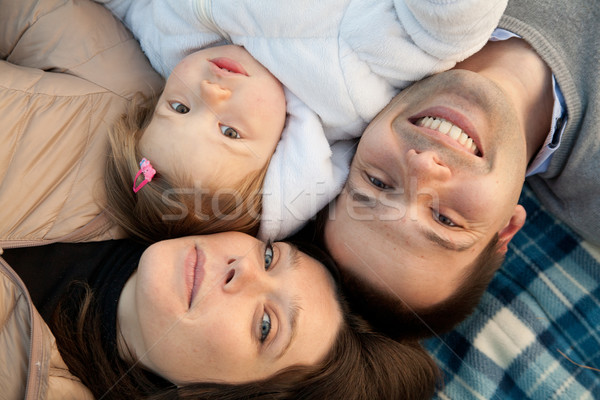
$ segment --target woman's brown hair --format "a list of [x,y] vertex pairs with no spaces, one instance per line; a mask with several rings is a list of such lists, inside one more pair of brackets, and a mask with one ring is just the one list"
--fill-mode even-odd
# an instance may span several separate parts
[[132,189],[134,178],[139,169],[139,162],[143,156],[138,147],[139,140],[152,119],[157,97],[149,100],[139,95],[132,102],[128,111],[112,128],[109,135],[110,151],[105,170],[105,185],[108,215],[131,236],[146,242],[150,242],[191,235],[215,233],[229,231],[239,231],[253,235],[257,234],[262,208],[262,187],[268,164],[261,169],[243,178],[233,192],[224,190],[215,192],[197,190],[183,167],[172,177],[168,177],[158,171],[157,175],[136,194]]
[[212,399],[216,400],[249,399],[345,399],[428,399],[433,395],[439,372],[434,362],[419,343],[412,341],[396,341],[373,331],[365,320],[351,313],[344,301],[340,298],[344,319],[333,346],[322,362],[313,366],[292,366],[265,380],[241,384],[211,383],[199,383],[178,387],[143,369],[137,364],[125,361],[116,354],[116,349],[109,355],[102,345],[100,314],[95,297],[89,286],[77,284],[63,298],[55,313],[51,325],[60,352],[71,373],[79,377],[98,399]]

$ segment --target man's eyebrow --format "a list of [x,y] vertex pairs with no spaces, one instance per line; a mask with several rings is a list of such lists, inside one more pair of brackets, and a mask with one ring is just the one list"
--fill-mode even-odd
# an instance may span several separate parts
[[349,178],[346,183],[347,187],[346,190],[352,201],[354,201],[365,205],[371,208],[374,208],[381,205],[377,198],[368,195],[357,189],[353,182]]
[[[468,243],[455,243],[441,236],[433,230],[420,226],[418,229],[428,240],[441,247],[452,251],[461,252],[471,248],[476,242]],[[351,196],[352,200],[370,206],[372,209],[382,204],[375,198],[360,192],[353,184],[349,178],[346,182],[348,194]]]
[[[292,344],[297,333],[297,328],[298,316],[301,309],[298,298],[296,297],[291,299],[288,309],[288,319],[290,327],[290,334],[289,339],[276,356],[275,358],[279,359],[284,356]],[[288,243],[289,249],[287,257],[288,263],[290,269],[297,269],[300,261],[300,253],[296,246]]]
[[456,243],[444,238],[434,231],[423,227],[419,227],[420,232],[430,241],[437,245],[441,247],[452,251],[461,252],[466,250],[472,247],[475,242],[469,243]]

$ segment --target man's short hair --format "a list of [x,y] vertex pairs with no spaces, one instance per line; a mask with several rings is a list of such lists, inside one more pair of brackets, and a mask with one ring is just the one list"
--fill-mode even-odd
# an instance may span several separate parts
[[[402,300],[402,294],[383,291],[366,282],[363,278],[338,267],[343,295],[354,312],[358,313],[378,331],[398,340],[409,339],[421,339],[441,334],[449,331],[472,313],[492,278],[504,260],[505,254],[501,252],[497,233],[466,270],[461,278],[462,282],[450,297],[432,306],[416,310],[408,307]],[[324,239],[324,229],[329,209],[325,207],[298,232],[292,236],[292,240],[314,243],[323,250],[327,251]]]
[[412,309],[403,302],[401,293],[395,293],[379,290],[361,278],[348,271],[341,270],[344,294],[351,306],[372,324],[377,329],[395,338],[404,339],[408,338],[419,339],[441,334],[449,331],[472,313],[489,283],[505,258],[503,253],[499,251],[498,236],[496,234],[475,260],[465,271],[458,289],[448,298],[436,304],[423,309]]

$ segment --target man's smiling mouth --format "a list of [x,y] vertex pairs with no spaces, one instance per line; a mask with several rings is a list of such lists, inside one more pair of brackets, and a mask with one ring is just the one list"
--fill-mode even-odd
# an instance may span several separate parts
[[429,116],[419,118],[415,121],[415,125],[437,131],[449,137],[454,140],[468,151],[475,155],[480,156],[481,153],[474,141],[459,127],[442,118]]

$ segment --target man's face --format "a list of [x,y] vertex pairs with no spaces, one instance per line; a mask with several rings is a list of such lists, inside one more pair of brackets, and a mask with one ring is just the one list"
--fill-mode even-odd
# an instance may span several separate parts
[[472,263],[498,231],[501,244],[506,244],[521,225],[517,222],[524,218],[524,210],[516,204],[523,182],[527,160],[524,134],[508,95],[492,80],[470,71],[452,70],[421,81],[398,95],[369,125],[359,143],[346,186],[338,198],[325,230],[325,241],[329,250],[345,272],[350,272],[378,288],[392,291],[410,307],[418,309],[433,305],[449,297],[461,282],[467,266]]

